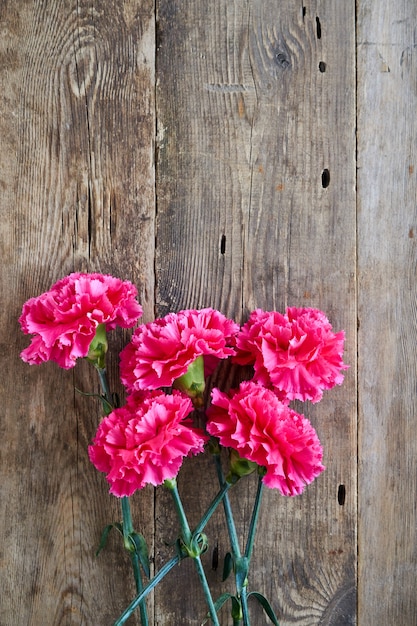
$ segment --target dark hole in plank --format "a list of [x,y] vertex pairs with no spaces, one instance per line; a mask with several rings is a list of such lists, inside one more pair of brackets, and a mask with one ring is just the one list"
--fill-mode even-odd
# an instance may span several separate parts
[[337,497],[339,505],[342,506],[345,504],[346,492],[346,488],[344,484],[340,484],[338,488],[338,493]]
[[320,39],[321,39],[321,25],[319,17],[316,17],[316,30],[317,38]]
[[225,254],[226,246],[226,236],[223,234],[221,238],[220,247],[220,251],[223,256]]

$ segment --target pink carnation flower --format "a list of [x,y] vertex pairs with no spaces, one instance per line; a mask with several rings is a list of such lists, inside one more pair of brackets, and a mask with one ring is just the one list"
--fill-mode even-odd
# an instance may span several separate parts
[[332,327],[324,313],[318,310],[309,308],[288,308],[285,315],[275,312],[265,312],[260,309],[255,310],[250,316],[249,320],[242,328],[236,340],[237,354],[234,360],[241,364],[254,364],[254,380],[268,387],[272,387],[285,396],[289,400],[297,399],[318,402],[322,397],[323,391],[343,382],[344,377],[341,371],[348,368],[343,362],[344,332],[333,333]]
[[219,438],[221,445],[236,450],[240,457],[253,462],[266,469],[263,481],[269,488],[278,488],[283,495],[295,496],[302,492],[306,484],[310,483],[325,469],[322,464],[322,448],[317,435],[311,424],[304,416],[297,413],[279,401],[274,392],[251,381],[242,382],[238,390],[232,391],[230,396],[215,388],[212,392],[212,404],[208,410],[207,431],[212,435]]
[[129,397],[127,405],[110,413],[100,424],[92,445],[88,448],[90,460],[98,470],[106,473],[111,493],[118,497],[129,496],[147,484],[160,485],[167,479],[172,479],[177,475],[185,456],[203,452],[207,437],[201,430],[192,427],[192,422],[188,416],[193,410],[193,405],[189,398],[178,392],[168,396],[161,391],[135,393]]
[[67,369],[74,367],[77,359],[86,356],[99,324],[105,324],[106,330],[111,330],[118,326],[125,328],[134,326],[142,313],[142,309],[136,300],[137,290],[132,283],[115,278],[109,275],[73,273],[54,284],[49,291],[27,301],[24,305],[19,322],[24,333],[34,335],[30,346],[21,352],[21,359],[31,364],[38,364],[50,360]]
[[140,325],[136,330],[131,341],[121,353],[120,369],[122,382],[129,390],[152,389],[171,386],[174,380],[185,374],[190,364],[202,355],[208,356],[211,368],[215,359],[224,359],[235,353],[231,346],[240,327],[232,320],[228,319],[218,311],[208,308],[200,310],[184,310],[177,313],[172,313],[151,323]]

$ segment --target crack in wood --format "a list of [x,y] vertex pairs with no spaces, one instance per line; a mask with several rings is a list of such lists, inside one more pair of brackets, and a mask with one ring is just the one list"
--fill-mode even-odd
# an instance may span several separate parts
[[239,93],[243,92],[254,91],[254,88],[250,86],[239,84],[229,84],[213,83],[208,84],[203,85],[207,91],[222,93]]

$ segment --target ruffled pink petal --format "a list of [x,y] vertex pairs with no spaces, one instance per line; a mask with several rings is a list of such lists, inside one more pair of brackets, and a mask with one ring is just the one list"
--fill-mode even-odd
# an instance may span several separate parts
[[237,324],[217,311],[209,308],[200,310],[186,310],[170,314],[153,322],[139,326],[134,333],[130,344],[121,352],[120,359],[121,380],[129,391],[144,389],[153,389],[171,386],[176,379],[184,375],[192,363],[201,355],[208,358],[207,366],[210,371],[216,360],[227,358],[234,354],[234,338],[239,328]]
[[201,453],[208,438],[201,430],[194,428],[189,418],[193,408],[191,400],[179,392],[167,395],[160,391],[140,391],[129,397],[125,407],[115,410],[101,422],[89,451],[90,459],[97,469],[106,473],[110,488],[110,492],[119,497],[130,495],[148,484],[156,486],[177,475],[185,456]]
[[279,489],[283,495],[297,495],[324,470],[322,463],[322,447],[314,429],[307,419],[279,401],[273,391],[251,381],[242,382],[238,390],[232,391],[229,396],[215,388],[212,393],[212,404],[208,411],[207,431],[219,439],[221,445],[236,450],[240,457],[256,463],[267,470],[263,479],[267,486]]
[[242,328],[236,339],[237,352],[234,361],[244,365],[252,364],[254,368],[254,380],[267,387],[273,388],[289,401],[297,399],[317,402],[322,398],[323,390],[341,384],[344,378],[342,371],[348,368],[343,362],[344,332],[334,333],[330,324],[323,312],[316,309],[300,308],[288,308],[285,316],[275,312],[265,312],[260,309],[253,311],[248,321]]
[[94,338],[98,324],[105,324],[108,331],[118,326],[126,328],[133,326],[142,313],[142,307],[136,302],[137,290],[130,282],[97,273],[89,274],[73,273],[54,284],[49,291],[29,300],[24,304],[19,322],[24,333],[33,335],[31,346],[22,352],[22,358],[30,363],[39,363],[50,360],[67,369],[74,366],[77,359],[87,356],[91,342]]

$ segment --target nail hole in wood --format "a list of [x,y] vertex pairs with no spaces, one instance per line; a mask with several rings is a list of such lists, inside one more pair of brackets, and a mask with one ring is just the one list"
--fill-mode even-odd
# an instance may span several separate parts
[[220,251],[223,256],[225,254],[226,246],[226,236],[223,234],[221,238],[220,247]]
[[321,39],[321,25],[319,17],[316,17],[316,30],[317,38],[320,39]]
[[319,70],[322,74],[323,73],[326,71],[326,63],[322,61],[319,64]]
[[338,488],[338,496],[337,494],[338,503],[341,507],[342,506],[345,504],[346,492],[346,488],[344,484],[340,484]]
[[322,186],[323,188],[327,188],[329,186],[330,182],[330,174],[328,169],[324,169],[322,173]]

